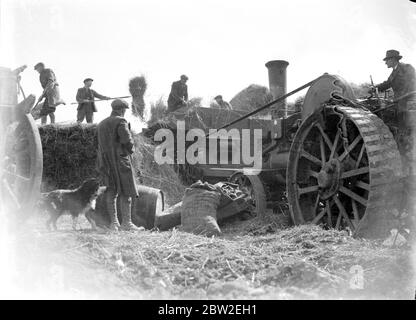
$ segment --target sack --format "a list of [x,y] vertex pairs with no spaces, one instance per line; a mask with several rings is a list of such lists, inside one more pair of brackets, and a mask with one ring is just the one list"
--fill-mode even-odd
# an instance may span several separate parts
[[196,234],[209,236],[218,235],[222,232],[221,231],[217,223],[216,215],[216,211],[220,201],[221,193],[216,190],[207,190],[203,188],[187,188],[182,201],[181,218],[182,230]]

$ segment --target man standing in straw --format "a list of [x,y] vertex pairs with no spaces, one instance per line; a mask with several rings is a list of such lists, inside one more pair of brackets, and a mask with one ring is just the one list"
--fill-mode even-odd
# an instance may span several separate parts
[[84,87],[78,89],[76,97],[76,101],[78,102],[77,115],[77,122],[81,124],[86,117],[87,123],[93,123],[93,113],[98,111],[97,110],[95,105],[94,98],[105,100],[111,99],[109,97],[98,94],[95,90],[91,89],[93,79],[87,77],[84,81]]
[[46,124],[47,120],[47,116],[49,115],[52,124],[55,122],[55,117],[54,113],[56,108],[59,104],[65,104],[65,102],[60,99],[59,85],[58,85],[56,77],[52,69],[46,68],[45,67],[44,63],[40,62],[34,66],[34,69],[40,74],[39,78],[41,85],[44,90],[41,96],[39,97],[38,102],[39,104],[44,98],[45,100],[42,107],[40,112],[41,120],[41,124]]
[[172,83],[171,91],[168,98],[168,112],[174,112],[181,108],[186,107],[188,104],[188,90],[186,82],[188,81],[188,77],[185,75],[181,75],[180,80]]
[[[105,186],[107,187],[105,198],[107,209],[111,219],[110,229],[116,231],[120,229],[128,231],[139,231],[144,229],[135,226],[131,220],[131,199],[138,196],[131,160],[131,154],[133,153],[134,143],[129,127],[128,123],[124,117],[128,104],[124,100],[116,99],[111,103],[112,111],[111,115],[99,123],[97,127],[98,151],[97,165]],[[118,196],[119,199],[122,221],[120,226],[117,214],[117,207],[116,202]]]

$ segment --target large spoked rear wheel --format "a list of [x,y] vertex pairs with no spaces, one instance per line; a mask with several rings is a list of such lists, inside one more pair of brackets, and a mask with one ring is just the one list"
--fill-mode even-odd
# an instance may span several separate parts
[[42,176],[43,164],[43,157],[41,141],[38,129],[33,117],[29,114],[23,114],[14,122],[6,127],[5,139],[2,140],[4,149],[0,186],[2,199],[6,208],[10,212],[17,212],[19,216],[31,213],[36,202],[39,196]]
[[310,223],[323,225],[328,228],[349,229],[353,235],[373,238],[384,236],[395,222],[393,213],[396,207],[400,207],[402,167],[400,155],[395,141],[387,126],[377,116],[366,110],[339,106],[328,106],[305,119],[298,131],[291,147],[287,172],[287,191],[291,215],[295,224]]

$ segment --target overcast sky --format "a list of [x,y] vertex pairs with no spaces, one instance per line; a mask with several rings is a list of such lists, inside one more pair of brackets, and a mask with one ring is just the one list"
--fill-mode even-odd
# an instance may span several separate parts
[[[24,72],[22,83],[26,92],[39,95],[41,91],[37,73],[32,69],[35,63],[42,61],[56,73],[64,101],[73,102],[77,90],[86,76],[94,78],[93,88],[102,94],[111,96],[128,95],[128,78],[143,73],[148,79],[147,105],[161,96],[167,99],[172,81],[176,81],[183,72],[189,76],[188,84],[190,97],[202,96],[206,105],[214,95],[221,94],[228,101],[238,92],[252,83],[268,85],[267,71],[264,65],[270,59],[284,59],[290,62],[287,72],[289,91],[326,72],[337,74],[354,83],[368,82],[371,73],[376,83],[385,80],[390,72],[382,60],[386,50],[394,48],[400,51],[404,57],[402,61],[416,65],[416,4],[406,0],[321,0],[317,1],[299,0],[282,1],[274,0],[203,1],[189,0],[103,0],[1,0],[1,12],[0,65],[13,68],[26,63],[30,67]],[[58,108],[56,121],[75,120],[76,106],[67,105]],[[110,111],[109,103],[98,103],[97,120],[104,118]]]

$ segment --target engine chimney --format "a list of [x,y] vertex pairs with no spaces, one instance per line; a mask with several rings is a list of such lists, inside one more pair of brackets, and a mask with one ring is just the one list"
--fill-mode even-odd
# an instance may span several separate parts
[[[286,73],[286,69],[289,64],[286,60],[273,60],[266,63],[265,66],[268,68],[269,86],[273,99],[277,99],[287,93],[287,88],[286,84],[287,80]],[[275,115],[283,115],[287,116],[286,99],[280,103],[274,108],[274,113],[279,113]]]

